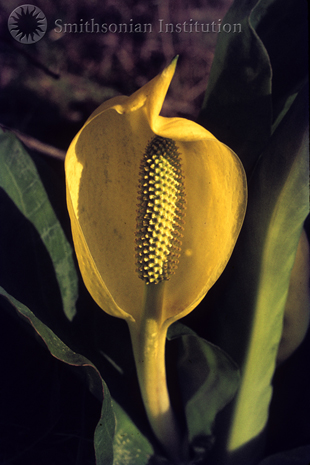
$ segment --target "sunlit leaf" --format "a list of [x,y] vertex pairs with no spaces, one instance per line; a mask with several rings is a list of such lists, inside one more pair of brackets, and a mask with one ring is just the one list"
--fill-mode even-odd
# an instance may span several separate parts
[[113,465],[148,465],[150,458],[154,453],[153,447],[148,440],[143,434],[135,425],[119,404],[117,404],[113,399],[113,406],[116,417],[116,429],[113,444],[114,458]]
[[[41,294],[42,290],[47,288],[50,279],[56,279],[61,297],[63,312],[70,321],[74,318],[76,311],[75,305],[78,295],[76,270],[73,259],[72,249],[67,239],[52,207],[47,194],[38,174],[35,164],[15,135],[0,130],[0,186],[22,214],[25,222],[29,221],[29,229],[33,228],[31,235],[31,246],[35,248],[37,241],[42,241],[48,254],[48,258],[54,270],[54,277],[52,276],[44,282],[44,277],[48,277],[48,271],[43,268],[44,261],[40,266],[40,258],[35,255],[31,258],[38,266],[38,280],[41,280],[42,288],[37,289],[37,297]],[[19,262],[24,258],[20,255],[21,249],[17,248],[14,256],[6,257],[7,249],[3,246],[2,255],[5,265],[8,261],[12,273],[11,278],[18,272]],[[14,236],[13,224],[14,212],[12,207],[6,218],[5,228],[10,228]],[[24,285],[23,280],[17,284],[17,289]],[[49,291],[42,298],[48,300]],[[6,268],[6,280],[10,269]],[[23,231],[17,231],[16,236]],[[25,280],[30,279],[26,275]],[[31,293],[34,295],[34,288]],[[21,241],[20,246],[24,245]]]
[[[220,331],[220,345],[242,365],[242,383],[237,398],[233,421],[228,442],[228,450],[236,451],[264,430],[268,417],[268,410],[272,392],[271,381],[273,376],[278,348],[282,333],[283,317],[289,287],[290,277],[303,224],[309,210],[308,166],[308,127],[307,94],[306,89],[296,99],[290,110],[282,121],[264,152],[252,178],[250,186],[249,207],[241,236],[231,263],[233,271],[225,295],[222,299]],[[238,465],[243,463],[239,457]],[[244,463],[250,463],[246,457]]]

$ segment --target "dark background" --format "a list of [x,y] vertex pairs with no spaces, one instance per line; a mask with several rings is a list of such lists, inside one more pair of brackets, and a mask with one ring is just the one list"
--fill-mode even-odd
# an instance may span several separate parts
[[[0,56],[1,77],[0,86],[0,123],[13,127],[62,149],[66,150],[73,137],[92,111],[105,100],[119,94],[129,95],[159,73],[176,54],[180,55],[177,71],[164,107],[164,115],[183,115],[194,118],[198,115],[208,78],[217,37],[217,33],[158,33],[158,18],[165,22],[181,23],[190,19],[204,23],[211,23],[223,17],[232,0],[189,0],[154,1],[96,0],[75,2],[71,0],[43,0],[34,2],[46,15],[48,26],[45,36],[35,44],[23,45],[14,40],[8,31],[7,20],[12,10],[22,3],[15,1],[0,1],[0,37],[1,41]],[[93,19],[98,23],[131,23],[153,23],[152,33],[57,33],[56,19],[61,19],[63,23],[80,23],[81,18],[85,22]]]

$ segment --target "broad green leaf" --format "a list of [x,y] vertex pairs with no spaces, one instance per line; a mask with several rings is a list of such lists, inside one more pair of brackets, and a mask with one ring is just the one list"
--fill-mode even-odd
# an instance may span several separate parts
[[[219,312],[221,319],[218,344],[232,356],[237,362],[242,364],[242,382],[238,393],[227,445],[229,452],[236,451],[262,432],[268,419],[268,410],[272,392],[271,383],[275,367],[276,355],[282,332],[283,318],[290,278],[298,244],[304,221],[309,212],[309,196],[308,126],[307,93],[305,88],[298,96],[277,129],[262,156],[250,183],[248,210],[242,232],[230,265],[230,278]],[[245,458],[243,462],[247,465],[252,462]],[[239,459],[238,465],[244,463]]]
[[34,315],[31,310],[11,296],[0,286],[0,295],[6,298],[17,311],[23,317],[29,322],[42,339],[53,356],[58,359],[70,365],[82,367],[84,379],[88,381],[90,389],[97,397],[102,399],[101,417],[97,426],[95,433],[95,441],[94,441],[96,457],[96,465],[112,465],[113,461],[113,454],[112,443],[114,434],[115,422],[111,399],[109,391],[98,370],[88,359],[72,350],[57,337],[56,334]]
[[[0,129],[0,186],[25,218],[29,221],[36,231],[39,237],[33,232],[32,237],[32,246],[39,238],[45,246],[52,264],[59,289],[64,313],[71,322],[77,312],[75,306],[78,294],[76,269],[74,264],[72,248],[68,241],[49,201],[48,196],[41,181],[34,163],[15,135],[11,134]],[[9,228],[14,226],[9,214],[6,218],[5,228]],[[17,268],[23,257],[17,255],[20,250],[16,250],[15,262]],[[12,269],[12,278],[14,275],[14,263],[11,263]],[[5,246],[1,253],[5,254]],[[42,277],[45,269],[41,269]],[[38,258],[33,256],[34,261]],[[13,256],[8,258],[13,260]],[[47,294],[44,298],[48,298]]]
[[243,164],[247,173],[251,172],[257,158],[270,136],[272,116],[271,97],[271,82],[272,72],[268,55],[263,43],[256,33],[251,23],[251,15],[254,8],[258,4],[258,0],[235,0],[221,24],[241,24],[241,32],[223,33],[219,34],[213,62],[203,105],[199,119],[199,123],[205,127],[219,139],[230,147],[237,153]]
[[202,338],[182,324],[176,323],[168,330],[168,339],[179,338],[179,347],[178,370],[187,424],[189,441],[197,459],[202,460],[208,453],[213,444],[214,438],[214,423],[216,416],[233,398],[239,385],[240,377],[238,367],[223,350]]
[[143,434],[135,425],[120,405],[113,400],[113,406],[116,417],[116,428],[113,445],[114,457],[113,465],[148,465],[150,458],[154,453],[154,449],[148,440]]

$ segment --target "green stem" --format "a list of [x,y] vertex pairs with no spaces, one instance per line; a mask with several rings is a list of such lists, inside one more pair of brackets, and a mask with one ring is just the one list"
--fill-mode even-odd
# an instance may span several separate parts
[[180,463],[181,445],[177,424],[171,407],[166,378],[165,359],[165,346],[166,342],[167,326],[162,324],[162,308],[164,292],[164,283],[160,283],[155,285],[150,284],[145,286],[144,312],[139,326],[136,324],[129,324],[134,356],[141,393],[149,421],[154,433],[165,449],[170,458],[176,463]]

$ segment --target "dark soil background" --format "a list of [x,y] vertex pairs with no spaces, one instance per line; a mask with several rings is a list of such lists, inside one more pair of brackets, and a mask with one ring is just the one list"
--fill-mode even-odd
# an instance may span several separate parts
[[[66,150],[73,137],[93,110],[105,100],[119,94],[129,95],[159,73],[176,54],[180,55],[177,71],[164,107],[164,114],[194,118],[198,115],[206,87],[218,33],[196,33],[159,33],[159,18],[165,23],[182,23],[190,20],[208,23],[222,19],[232,0],[178,0],[146,2],[142,0],[92,0],[88,1],[58,0],[39,0],[34,3],[45,13],[48,23],[48,29],[43,39],[34,44],[26,45],[18,43],[9,33],[7,25],[8,16],[21,2],[2,0],[0,4],[0,65],[1,69],[0,84],[0,122],[57,147]],[[104,23],[113,24],[129,23],[152,24],[152,33],[73,33],[55,32],[61,30],[54,21],[61,20],[61,25],[84,23],[92,19],[100,25]]]

